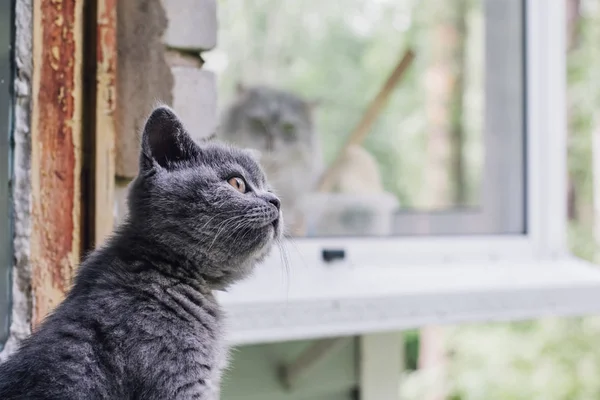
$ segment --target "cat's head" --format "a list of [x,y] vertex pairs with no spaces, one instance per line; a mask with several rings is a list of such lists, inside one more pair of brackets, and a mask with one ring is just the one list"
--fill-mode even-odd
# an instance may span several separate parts
[[279,90],[264,86],[247,87],[238,85],[236,98],[228,109],[224,112],[220,129],[220,136],[227,141],[243,147],[253,148],[262,152],[265,157],[303,149],[312,149],[316,137],[313,128],[312,112],[316,103],[305,100],[289,92]]
[[224,286],[248,274],[255,263],[265,257],[274,242],[281,237],[283,226],[279,199],[270,191],[263,172],[250,152],[214,142],[195,143],[173,111],[164,105],[155,109],[147,120],[143,133],[138,177],[131,186],[129,197],[129,223],[139,232],[152,235],[153,240],[165,248],[181,253],[197,267],[202,269],[203,276],[215,286]]

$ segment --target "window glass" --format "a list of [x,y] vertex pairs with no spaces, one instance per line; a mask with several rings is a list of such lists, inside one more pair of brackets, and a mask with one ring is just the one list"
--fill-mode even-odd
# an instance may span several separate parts
[[276,192],[281,196],[289,232],[296,237],[444,234],[524,233],[524,114],[523,5],[521,0],[376,0],[347,0],[282,2],[278,0],[259,0],[248,2],[229,0],[219,3],[220,28],[218,48],[206,54],[207,67],[218,73],[220,113],[219,137],[234,144],[260,150],[261,161]]

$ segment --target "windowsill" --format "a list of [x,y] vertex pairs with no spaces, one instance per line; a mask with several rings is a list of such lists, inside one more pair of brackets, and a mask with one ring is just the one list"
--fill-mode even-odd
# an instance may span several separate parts
[[409,329],[431,324],[444,324],[531,319],[546,316],[570,316],[600,313],[600,268],[573,258],[565,257],[557,260],[468,263],[453,263],[380,267],[353,267],[339,263],[327,268],[303,266],[286,273],[283,267],[271,263],[261,266],[251,278],[237,285],[229,293],[220,293],[219,297],[229,315],[228,325],[230,342],[235,345],[282,341]]

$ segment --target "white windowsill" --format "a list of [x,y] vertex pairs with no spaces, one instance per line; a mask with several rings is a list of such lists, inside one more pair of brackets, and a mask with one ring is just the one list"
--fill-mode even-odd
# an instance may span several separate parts
[[325,267],[301,267],[286,273],[282,266],[270,263],[259,268],[253,277],[237,285],[229,293],[219,293],[219,298],[229,315],[228,326],[230,344],[237,345],[410,329],[430,324],[442,324],[529,319],[547,316],[564,316],[600,313],[600,269],[573,258],[565,257],[557,260],[537,261],[533,260],[409,265],[383,267],[373,266],[353,267],[340,263]]

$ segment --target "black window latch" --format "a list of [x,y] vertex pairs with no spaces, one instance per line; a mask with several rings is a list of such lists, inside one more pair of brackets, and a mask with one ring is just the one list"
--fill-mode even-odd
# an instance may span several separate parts
[[345,257],[345,251],[342,249],[323,249],[322,252],[322,257],[325,262],[331,262],[335,260],[343,260]]

